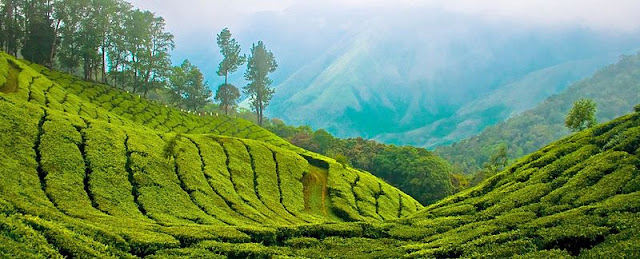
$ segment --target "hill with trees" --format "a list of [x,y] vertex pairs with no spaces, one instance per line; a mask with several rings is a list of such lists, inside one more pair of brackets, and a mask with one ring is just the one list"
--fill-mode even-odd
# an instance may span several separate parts
[[458,189],[467,185],[463,183],[458,183],[456,179],[464,176],[453,173],[450,164],[436,154],[423,148],[389,145],[361,138],[352,138],[344,139],[336,138],[325,130],[321,129],[314,131],[308,126],[302,126],[296,127],[287,125],[277,119],[273,119],[263,127],[299,147],[331,157],[335,158],[338,162],[368,171],[402,190],[416,199],[423,204],[430,204],[451,194]]
[[573,84],[564,91],[547,99],[532,109],[526,111],[494,126],[488,127],[478,135],[462,140],[451,145],[436,148],[435,152],[451,163],[455,171],[469,174],[477,171],[487,162],[500,146],[507,145],[508,157],[512,159],[531,153],[549,143],[569,134],[570,130],[565,127],[565,119],[571,108],[573,103],[583,98],[588,98],[594,101],[597,106],[596,118],[598,122],[605,122],[627,113],[633,109],[634,105],[640,103],[640,54],[621,56],[618,62],[608,66],[598,71],[591,77]]
[[523,257],[638,257],[640,249],[639,209],[640,205],[640,111],[571,135],[518,160],[514,164],[478,185],[423,208],[410,197],[371,175],[340,164],[334,160],[296,147],[254,124],[225,116],[202,116],[180,111],[107,86],[88,82],[34,64],[30,65],[0,53],[0,149],[4,156],[0,163],[0,255],[10,257],[142,257],[159,258],[192,257],[224,258],[317,257],[440,257],[501,257],[519,255]]

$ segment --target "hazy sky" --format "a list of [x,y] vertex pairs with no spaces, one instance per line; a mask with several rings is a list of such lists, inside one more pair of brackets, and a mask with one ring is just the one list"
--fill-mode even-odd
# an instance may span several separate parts
[[438,8],[449,11],[483,15],[488,17],[512,19],[530,23],[547,25],[551,24],[556,25],[581,25],[597,29],[618,30],[626,31],[638,29],[640,25],[640,1],[634,0],[489,0],[482,1],[472,0],[450,0],[446,1],[424,0],[308,0],[189,0],[130,0],[134,6],[156,12],[166,19],[170,29],[175,30],[174,34],[187,33],[207,28],[242,27],[247,18],[259,12],[285,12],[289,10],[302,9],[312,10],[318,18],[326,16],[336,10],[348,8],[352,9],[378,7],[382,8],[425,7]]
[[[460,0],[437,1],[433,0],[178,0],[128,0],[137,8],[151,11],[165,18],[168,30],[175,35],[176,48],[173,54],[174,64],[188,58],[202,69],[211,85],[216,85],[218,79],[213,72],[220,58],[215,42],[215,36],[222,28],[229,27],[243,46],[243,50],[247,51],[251,43],[263,39],[268,47],[280,47],[284,44],[315,45],[307,48],[320,51],[321,44],[326,44],[334,37],[354,24],[360,24],[369,19],[381,16],[385,19],[403,19],[403,10],[425,10],[425,16],[429,13],[457,13],[494,21],[555,28],[568,27],[578,27],[618,33],[640,32],[640,0],[632,0]],[[275,54],[287,61],[287,50]],[[318,32],[319,37],[309,34],[299,34],[305,30]],[[281,31],[288,32],[288,38],[282,38]],[[302,37],[294,38],[297,34]]]

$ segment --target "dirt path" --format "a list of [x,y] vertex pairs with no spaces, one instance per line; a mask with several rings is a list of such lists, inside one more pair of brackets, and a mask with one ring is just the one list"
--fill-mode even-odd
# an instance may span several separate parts
[[309,168],[309,172],[306,172],[303,177],[303,184],[304,204],[305,210],[311,213],[317,214],[328,215],[327,208],[327,170],[317,167],[310,165]]

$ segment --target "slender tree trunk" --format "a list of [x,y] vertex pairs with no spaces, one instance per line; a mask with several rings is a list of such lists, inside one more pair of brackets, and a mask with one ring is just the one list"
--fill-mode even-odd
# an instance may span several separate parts
[[138,66],[135,55],[132,55],[132,64],[134,65],[133,74],[134,74],[133,76],[134,78],[132,88],[133,93],[135,93],[137,91],[138,83],[138,70],[137,66]]
[[101,69],[102,67],[102,83],[107,83],[106,78],[106,42],[105,37],[103,37],[102,46],[102,61],[101,59],[102,64]]
[[84,79],[87,80],[88,80],[89,76],[88,61],[86,56],[82,59],[84,60],[83,64],[84,62],[83,68],[84,66],[83,70],[84,74]]
[[[259,99],[257,103],[258,104],[257,110],[256,108],[258,115],[258,119],[257,117],[258,123],[261,127],[262,125],[263,107],[262,101],[263,100]],[[258,97],[260,98],[262,97]]]
[[50,54],[47,66],[50,68],[52,68],[54,64],[54,59],[56,55],[57,46],[58,40],[58,33],[60,25],[62,20],[60,19],[59,19],[56,24],[54,28],[53,35],[53,41],[51,47]]
[[10,0],[8,4],[7,5],[8,12],[8,17],[11,19],[10,28],[8,35],[8,44],[7,48],[9,53],[17,57],[18,48],[17,43],[17,34],[18,30],[17,25],[18,21],[17,20],[17,4],[15,4],[13,0]]
[[116,62],[114,67],[116,72],[115,76],[113,78],[113,82],[114,86],[119,87],[118,85],[119,63],[119,58],[114,62]]
[[[225,111],[225,115],[229,116],[229,111],[231,107],[230,102],[230,100],[225,100],[228,98],[224,96],[223,97],[222,103],[225,103],[225,105],[223,105],[223,107]],[[227,77],[228,73],[229,72],[225,71],[225,78],[224,85],[223,87],[227,88]]]

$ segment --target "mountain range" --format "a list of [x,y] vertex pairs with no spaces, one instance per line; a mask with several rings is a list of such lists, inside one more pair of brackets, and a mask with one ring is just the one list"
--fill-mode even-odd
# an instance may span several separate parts
[[582,98],[591,98],[597,105],[596,118],[599,123],[608,121],[632,110],[634,106],[640,103],[640,52],[639,54],[622,56],[617,63],[605,67],[599,70],[591,76],[573,84],[563,91],[546,99],[534,107],[487,128],[477,135],[469,137],[453,143],[452,145],[437,147],[434,151],[450,162],[459,172],[472,173],[478,170],[491,156],[499,146],[506,145],[509,157],[513,159],[537,150],[548,143],[571,133],[564,125],[565,117],[571,108],[574,102]]
[[[274,44],[274,52],[296,53],[285,57],[280,61],[283,72],[274,75],[276,92],[266,112],[268,116],[282,119],[289,124],[322,128],[339,137],[364,137],[391,144],[412,145],[430,148],[448,144],[480,132],[486,127],[497,123],[534,106],[546,98],[563,90],[572,83],[589,76],[599,68],[615,62],[620,55],[634,52],[640,45],[640,39],[637,35],[599,31],[580,27],[567,27],[551,28],[485,19],[481,17],[430,10],[403,10],[398,20],[400,14],[390,11],[360,22],[319,41],[328,47],[296,50],[295,44],[286,45],[287,51]],[[314,35],[303,31],[304,42],[313,41]],[[269,17],[262,16],[262,22],[269,24]],[[338,29],[341,20],[333,21]],[[301,65],[293,68],[288,63]]]

